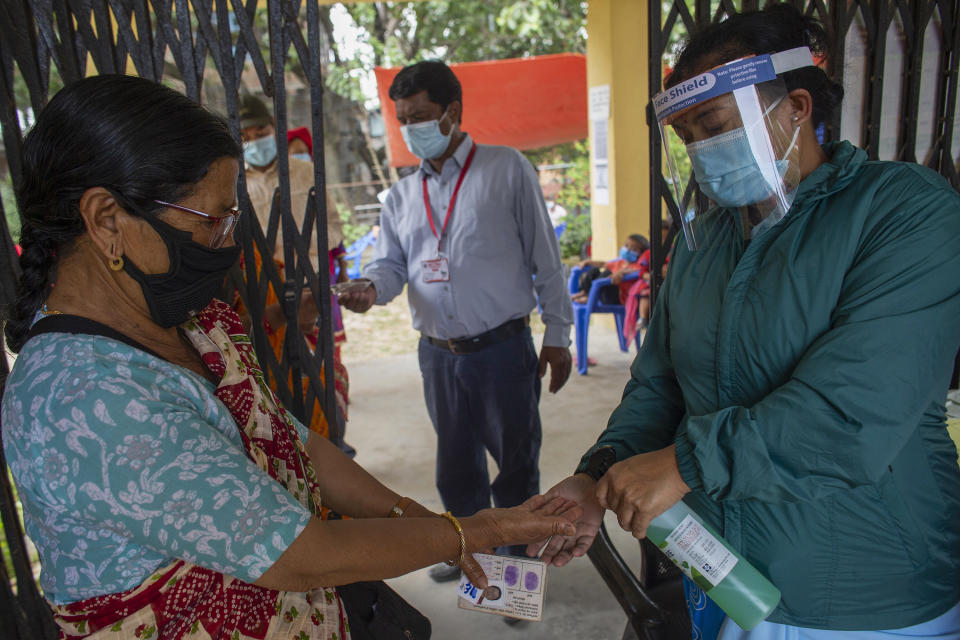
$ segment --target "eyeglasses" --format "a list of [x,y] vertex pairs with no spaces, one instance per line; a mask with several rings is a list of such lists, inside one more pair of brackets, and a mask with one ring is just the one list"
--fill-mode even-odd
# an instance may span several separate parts
[[222,216],[216,216],[179,205],[157,200],[153,200],[157,204],[193,214],[213,221],[214,224],[208,244],[209,248],[220,248],[229,236],[230,237],[235,229],[242,213],[238,208],[230,209],[228,213]]

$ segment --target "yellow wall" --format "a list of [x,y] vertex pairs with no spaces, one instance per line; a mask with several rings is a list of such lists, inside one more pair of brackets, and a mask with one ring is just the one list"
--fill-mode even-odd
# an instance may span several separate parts
[[[85,77],[89,77],[101,74],[102,72],[98,70],[94,62],[92,54],[88,52],[85,73]],[[129,54],[126,58],[126,64],[125,73],[128,75],[138,75],[136,68]],[[118,27],[114,13],[111,11],[109,15],[113,32],[113,36],[115,43],[118,37]],[[131,29],[137,34],[136,16],[131,16]],[[95,34],[97,30],[97,22],[93,20],[91,26]],[[73,19],[75,30],[77,27],[77,19],[74,14]]]
[[[648,17],[647,0],[589,0],[587,19],[587,78],[589,87],[610,85],[610,116],[608,124],[610,205],[592,204],[593,259],[609,259],[615,256],[625,237],[633,232],[649,236],[649,129],[646,123],[645,111],[648,100]],[[594,165],[591,161],[591,184],[596,185]],[[594,125],[590,123],[591,149],[594,138]]]

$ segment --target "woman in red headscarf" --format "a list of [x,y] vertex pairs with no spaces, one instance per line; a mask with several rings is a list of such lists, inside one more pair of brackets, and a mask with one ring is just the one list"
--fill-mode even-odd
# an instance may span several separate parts
[[[346,419],[347,413],[349,380],[346,368],[342,363],[340,347],[346,340],[341,311],[336,296],[331,296],[331,315],[334,333],[334,363],[337,400]],[[342,282],[348,280],[342,229],[336,208],[332,206],[332,200],[328,197],[327,213],[329,218],[333,217],[334,224],[328,223],[328,259],[331,281]],[[290,156],[312,163],[313,153],[312,137],[307,127],[301,127],[287,131],[288,148]]]

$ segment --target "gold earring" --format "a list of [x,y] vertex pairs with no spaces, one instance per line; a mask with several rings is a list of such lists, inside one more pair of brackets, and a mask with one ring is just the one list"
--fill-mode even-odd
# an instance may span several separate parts
[[122,257],[113,257],[109,262],[110,268],[115,271],[119,271],[123,269],[124,263]]

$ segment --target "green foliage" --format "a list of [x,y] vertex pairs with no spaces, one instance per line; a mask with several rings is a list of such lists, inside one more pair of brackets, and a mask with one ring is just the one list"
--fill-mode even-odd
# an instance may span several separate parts
[[589,213],[582,213],[579,215],[568,214],[566,218],[567,227],[559,239],[562,260],[563,259],[580,256],[581,246],[592,236],[591,223],[591,217]]
[[525,156],[536,166],[547,164],[572,164],[563,171],[563,183],[554,200],[568,212],[564,220],[567,226],[559,241],[562,259],[580,255],[581,245],[591,237],[591,227],[589,211],[590,189],[589,145],[587,139],[576,142],[524,152]]
[[[7,536],[2,523],[0,523],[0,561],[3,565],[3,570],[6,571],[6,575],[11,576],[15,575],[14,567],[10,549],[7,540]],[[22,529],[23,523],[22,503],[19,499],[12,475],[8,468],[2,468],[0,472],[7,474],[7,480],[13,493],[13,497],[16,510],[16,516]],[[35,575],[39,572],[39,555],[35,547],[34,547],[27,538],[27,559]]]
[[526,151],[523,153],[535,167],[543,165],[568,164],[572,166],[562,170],[563,180],[562,185],[554,200],[571,214],[587,209],[589,204],[590,175],[589,170],[589,145],[587,139],[575,142]]
[[[18,244],[21,231],[21,223],[15,198],[11,178],[8,172],[4,171],[0,175],[0,199],[2,203],[7,225],[14,242]],[[13,82],[13,97],[17,110],[17,116],[27,123],[32,123],[34,116],[30,91],[19,69],[15,69],[12,76]],[[49,74],[47,81],[49,85],[47,99],[63,88],[63,83],[55,62],[51,60]]]
[[586,139],[572,144],[573,152],[566,160],[574,165],[565,171],[563,185],[555,200],[569,212],[580,211],[589,208],[590,190],[590,172],[589,161],[590,155],[589,144]]
[[[678,172],[678,177],[680,181],[679,186],[681,190],[689,183],[692,169],[689,157],[686,151],[685,146],[678,136],[668,133],[665,148],[665,152],[669,154]],[[667,179],[668,183],[672,183],[672,179],[668,166],[664,164],[663,171],[664,175]]]
[[373,52],[352,60],[336,59],[329,69],[328,86],[342,95],[357,99],[361,94],[360,79],[373,66],[401,66],[424,59],[441,58],[448,63],[533,56],[569,52],[585,53],[586,47],[586,2],[579,0],[461,0],[450,2],[433,0],[425,2],[380,2],[343,5],[361,33],[359,37]]
[[355,224],[351,222],[351,214],[348,206],[338,203],[336,206],[338,214],[342,223],[343,227],[344,238],[343,242],[345,247],[351,244],[368,233],[371,227],[367,224]]
[[21,228],[21,221],[16,204],[13,187],[9,176],[4,176],[0,178],[0,197],[5,215],[7,224],[14,243],[19,243]]

